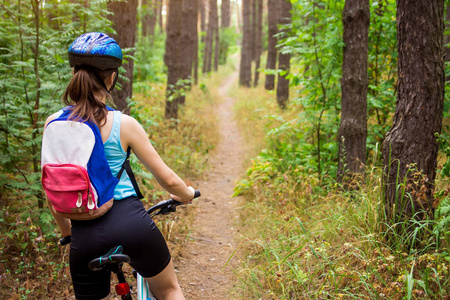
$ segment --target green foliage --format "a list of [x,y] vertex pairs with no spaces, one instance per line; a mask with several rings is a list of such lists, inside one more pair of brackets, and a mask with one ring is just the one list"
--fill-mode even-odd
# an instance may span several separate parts
[[137,83],[136,91],[140,91],[143,86],[139,85],[145,81],[156,82],[165,82],[166,79],[164,59],[165,39],[165,35],[157,32],[151,36],[139,36],[138,40],[135,47],[135,57],[133,77],[134,77],[134,83]]
[[239,38],[239,35],[233,27],[228,27],[226,28],[221,28],[220,39],[219,44],[219,64],[221,65],[225,65],[229,56],[237,51],[237,48],[233,46],[236,45]]
[[446,256],[446,260],[450,262],[450,253],[448,252],[448,248],[450,245],[450,196],[446,196],[440,203],[435,212],[435,216],[436,224],[433,231],[436,236],[436,239],[438,243],[438,246],[440,246],[447,250]]
[[100,30],[106,32],[111,32],[106,16],[106,1],[91,1],[89,7],[70,1],[34,1],[4,1],[0,6],[0,13],[3,17],[0,21],[0,83],[0,133],[2,137],[0,144],[0,186],[9,190],[12,195],[23,195],[42,199],[39,177],[40,171],[39,162],[40,154],[41,134],[46,117],[61,108],[61,95],[71,75],[71,71],[67,61],[67,50],[71,42],[82,32]]
[[[446,188],[437,192],[435,206],[443,198],[436,210],[434,219],[417,208],[416,214],[408,220],[399,220],[386,229],[382,201],[381,170],[378,166],[378,149],[389,127],[394,110],[397,85],[396,4],[392,1],[371,1],[371,22],[369,34],[368,152],[367,173],[356,190],[347,191],[334,181],[337,161],[337,133],[340,111],[340,83],[342,63],[342,9],[345,1],[293,1],[293,19],[286,35],[280,35],[279,50],[291,53],[291,89],[295,95],[286,112],[272,111],[265,116],[266,148],[252,161],[244,177],[235,188],[235,195],[245,195],[247,200],[242,211],[244,260],[238,274],[246,298],[295,299],[440,299],[450,293],[449,244],[449,202]],[[443,134],[438,136],[447,161],[450,154],[447,137]],[[260,111],[267,110],[261,99],[253,99],[261,105]],[[446,162],[441,175],[449,176]],[[404,194],[406,201],[419,195]],[[415,184],[423,184],[426,179],[421,177]],[[412,246],[405,252],[405,244]],[[279,73],[278,69],[265,72]]]
[[341,19],[343,4],[333,1],[321,1],[319,5],[309,1],[298,1],[293,4],[292,23],[281,30],[279,45],[281,52],[290,53],[296,66],[288,76],[293,86],[298,86],[298,95],[292,100],[291,105],[297,107],[301,110],[296,121],[290,121],[278,129],[268,133],[271,149],[276,152],[275,157],[282,157],[286,165],[295,165],[302,163],[307,169],[311,169],[321,177],[328,174],[332,175],[336,172],[337,144],[337,130],[339,126],[340,100],[340,83],[342,59],[342,24]]
[[446,134],[442,134],[440,135],[436,133],[435,135],[440,145],[441,150],[442,150],[445,155],[445,162],[440,172],[444,177],[450,177],[450,143],[449,138]]

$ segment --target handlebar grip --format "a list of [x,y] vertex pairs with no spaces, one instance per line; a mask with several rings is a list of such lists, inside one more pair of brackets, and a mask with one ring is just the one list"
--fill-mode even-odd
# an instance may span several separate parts
[[59,244],[63,246],[68,244],[71,243],[71,235],[67,235],[69,236],[66,236],[62,238],[58,241],[61,243]]
[[195,198],[197,198],[201,196],[201,192],[199,190],[195,190],[194,197]]

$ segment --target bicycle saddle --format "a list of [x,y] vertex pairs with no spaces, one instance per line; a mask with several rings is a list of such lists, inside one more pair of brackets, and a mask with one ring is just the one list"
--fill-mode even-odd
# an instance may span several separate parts
[[107,265],[113,263],[129,263],[131,258],[127,255],[122,253],[123,251],[123,247],[119,245],[112,248],[105,254],[99,257],[94,259],[89,262],[89,266],[90,270],[94,271],[98,271],[102,269]]

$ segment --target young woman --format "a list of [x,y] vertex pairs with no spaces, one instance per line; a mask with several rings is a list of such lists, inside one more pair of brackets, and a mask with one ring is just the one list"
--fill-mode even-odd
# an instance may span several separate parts
[[[89,261],[103,254],[115,245],[122,245],[126,254],[131,258],[131,266],[146,279],[157,299],[185,299],[178,283],[169,251],[163,237],[151,218],[147,214],[126,172],[123,173],[114,191],[114,204],[109,211],[100,217],[90,220],[70,220],[54,214],[56,220],[64,237],[71,235],[70,260],[70,268],[76,299],[108,299],[110,291],[110,273],[106,271],[91,272],[88,267]],[[129,146],[141,162],[154,176],[160,185],[170,193],[173,199],[182,202],[190,202],[194,196],[194,189],[186,185],[162,160],[151,144],[142,126],[133,118],[116,111],[108,111],[105,102],[110,96],[109,92],[113,89],[117,79],[118,69],[122,63],[122,52],[115,40],[102,33],[87,33],[77,38],[69,49],[69,61],[73,71],[73,77],[66,90],[63,98],[66,104],[72,104],[72,117],[94,122],[99,127],[103,142],[108,163],[114,176],[118,174],[127,156]],[[60,112],[48,117],[46,124],[59,116]]]

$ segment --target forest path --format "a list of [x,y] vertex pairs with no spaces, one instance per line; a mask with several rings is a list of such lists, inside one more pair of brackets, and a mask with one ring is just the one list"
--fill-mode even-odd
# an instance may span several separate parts
[[218,130],[220,134],[220,138],[210,159],[210,170],[206,175],[205,179],[200,182],[198,187],[202,193],[202,197],[198,200],[198,210],[191,229],[191,239],[187,245],[182,251],[181,256],[175,263],[178,278],[186,299],[234,299],[239,298],[232,295],[235,282],[233,268],[238,263],[236,257],[227,262],[236,250],[237,244],[234,238],[237,230],[238,220],[238,214],[236,208],[240,198],[231,197],[234,185],[239,176],[244,170],[244,161],[248,152],[242,137],[233,118],[232,107],[235,100],[225,95],[237,78],[239,73],[235,72],[221,82],[218,92],[223,101],[215,107],[214,112],[218,117]]

